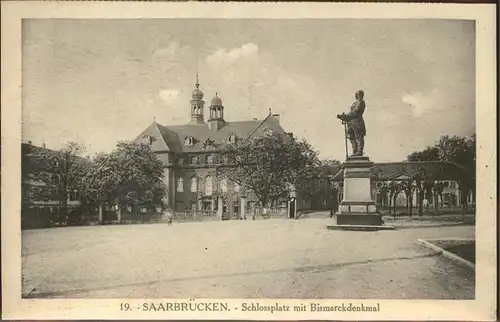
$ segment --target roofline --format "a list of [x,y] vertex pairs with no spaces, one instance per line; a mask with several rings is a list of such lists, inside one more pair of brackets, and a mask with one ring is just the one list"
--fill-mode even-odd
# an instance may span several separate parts
[[381,165],[401,164],[426,164],[433,163],[450,164],[458,167],[462,169],[466,169],[464,167],[454,162],[447,161],[433,160],[431,161],[404,161],[384,162],[376,162],[375,161],[374,166]]
[[[462,170],[466,169],[462,166],[454,162],[444,161],[435,160],[433,161],[411,161],[389,162],[375,162],[371,168],[376,167],[380,165],[404,164],[421,164],[423,165],[431,163],[434,164],[438,163],[443,164],[447,164],[455,166]],[[330,178],[333,180],[339,180],[341,175],[343,175],[343,168],[342,168]],[[390,180],[390,178],[389,177],[382,179],[385,180]]]
[[261,122],[256,128],[245,140],[245,142],[249,140],[263,124],[272,116],[271,111],[270,111],[269,115],[262,121]]

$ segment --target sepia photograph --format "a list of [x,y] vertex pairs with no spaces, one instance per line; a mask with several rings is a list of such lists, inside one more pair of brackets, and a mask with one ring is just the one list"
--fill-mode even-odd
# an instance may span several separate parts
[[[237,311],[242,314],[369,312],[382,312],[384,300],[478,300],[478,253],[486,254],[476,243],[480,217],[494,219],[494,210],[481,208],[480,179],[478,161],[481,145],[475,141],[478,128],[478,24],[474,19],[422,18],[359,19],[310,17],[289,19],[249,17],[228,19],[208,17],[159,18],[65,18],[33,17],[20,20],[19,140],[14,142],[19,152],[19,213],[8,215],[19,223],[20,300],[122,300],[114,310],[123,313],[130,312]],[[483,129],[482,136],[493,136],[495,129]],[[244,299],[238,306],[227,301]],[[481,110],[494,113],[494,105]]]

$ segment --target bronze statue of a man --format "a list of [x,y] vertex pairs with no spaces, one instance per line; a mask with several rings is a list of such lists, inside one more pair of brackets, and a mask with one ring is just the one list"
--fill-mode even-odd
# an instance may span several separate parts
[[355,94],[356,101],[352,103],[350,108],[350,112],[346,114],[337,115],[337,117],[347,124],[346,136],[350,140],[352,147],[353,152],[352,156],[363,156],[364,150],[364,137],[366,134],[366,128],[363,116],[366,107],[364,99],[364,93],[362,90],[358,90]]

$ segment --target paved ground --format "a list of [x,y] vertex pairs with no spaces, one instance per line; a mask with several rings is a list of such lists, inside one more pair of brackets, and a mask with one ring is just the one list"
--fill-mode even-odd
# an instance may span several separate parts
[[474,238],[474,226],[422,228],[372,232],[338,231],[327,230],[325,225],[333,223],[330,218],[312,218],[301,220],[286,220],[234,221],[176,224],[169,226],[164,224],[59,228],[24,231],[22,236],[23,254],[23,294],[34,297],[83,298],[197,297],[220,298],[318,298],[425,299],[474,299],[474,274],[434,254],[416,243],[417,238],[434,238],[447,237]]

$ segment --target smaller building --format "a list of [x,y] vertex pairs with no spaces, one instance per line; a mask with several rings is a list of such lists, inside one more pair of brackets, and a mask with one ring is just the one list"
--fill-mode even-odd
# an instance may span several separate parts
[[[407,207],[411,198],[412,207],[417,207],[420,198],[418,189],[413,189],[411,197],[407,198],[406,194],[402,190],[397,193],[395,204],[389,202],[390,191],[389,186],[392,183],[403,183],[414,182],[417,175],[424,176],[431,179],[436,183],[440,183],[442,189],[439,200],[439,207],[460,207],[463,196],[458,182],[464,172],[463,168],[457,164],[438,161],[407,161],[403,162],[377,163],[371,169],[371,186],[372,200],[376,201],[377,208],[382,209],[392,207],[400,208]],[[338,188],[337,201],[341,202],[343,198],[343,170],[341,170],[331,178],[334,186]],[[422,197],[424,201],[424,205],[436,206],[436,200],[427,194]],[[474,205],[474,197],[470,191],[465,198],[468,205]]]
[[[45,181],[40,178],[40,173],[55,179],[61,175],[54,170],[54,163],[59,160],[58,156],[61,152],[33,145],[31,142],[22,143],[22,162],[21,169],[22,173],[21,184],[21,195],[22,199],[21,210],[21,215],[23,227],[28,226],[43,227],[47,225],[55,225],[67,221],[66,216],[60,217],[63,212],[63,204],[60,193],[56,187],[47,185]],[[79,191],[70,189],[67,193],[66,207],[69,213],[80,205],[80,198]],[[84,158],[77,158],[83,162]]]

